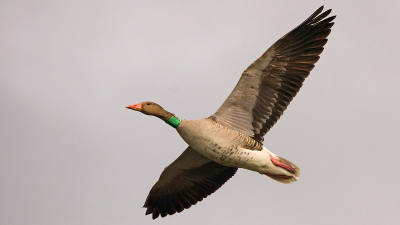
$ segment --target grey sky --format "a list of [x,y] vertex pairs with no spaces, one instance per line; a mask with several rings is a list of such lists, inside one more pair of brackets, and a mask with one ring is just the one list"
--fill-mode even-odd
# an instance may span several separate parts
[[[398,57],[400,29],[400,1],[296,1],[107,1],[12,1],[0,2],[0,224],[58,225],[81,224],[322,224],[397,224],[400,218],[399,170],[397,166],[400,146],[399,87],[400,82]],[[159,120],[125,109],[126,105],[148,100],[154,101],[183,119],[204,118],[214,113],[230,93],[244,69],[278,39],[300,23],[323,4],[338,17],[320,60],[301,90],[278,122],[266,136],[264,144],[267,148],[297,164],[302,172],[298,182],[288,185],[281,184],[257,173],[241,170],[218,191],[193,207],[178,214],[153,221],[141,208],[150,189],[164,168],[186,148],[186,144],[171,127]]]

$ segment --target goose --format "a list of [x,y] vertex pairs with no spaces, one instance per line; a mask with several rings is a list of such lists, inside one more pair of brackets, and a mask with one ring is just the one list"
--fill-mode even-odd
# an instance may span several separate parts
[[298,166],[286,159],[273,153],[263,146],[264,136],[273,126],[282,115],[284,111],[300,89],[305,79],[313,68],[323,50],[332,27],[335,16],[327,17],[330,13],[331,9],[324,12],[321,5],[309,18],[277,41],[259,58],[248,67],[242,74],[236,86],[226,100],[214,114],[207,118],[195,120],[182,120],[156,103],[147,101],[125,107],[129,109],[160,118],[175,129],[188,146],[184,152],[173,162],[163,170],[159,179],[150,190],[144,205],[146,209],[146,215],[152,214],[153,219],[182,212],[213,193],[235,174],[238,168],[242,168],[257,172],[285,184],[293,182],[299,178],[300,170]]

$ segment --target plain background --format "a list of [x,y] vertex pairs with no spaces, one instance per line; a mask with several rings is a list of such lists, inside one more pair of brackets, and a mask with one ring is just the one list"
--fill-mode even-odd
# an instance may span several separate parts
[[[400,218],[399,165],[400,130],[399,107],[399,71],[400,1],[265,1],[108,1],[104,0],[36,1],[0,1],[0,224],[58,225],[103,224],[308,224],[397,224]],[[323,4],[337,17],[324,52],[303,87],[281,119],[266,136],[265,146],[272,151],[296,163],[303,170],[299,182],[283,185],[257,173],[241,170],[218,191],[193,207],[178,214],[153,221],[141,208],[150,189],[164,168],[187,147],[176,131],[158,119],[125,109],[126,105],[148,100],[154,101],[183,119],[205,118],[214,113],[232,90],[244,69],[278,39],[303,21]]]

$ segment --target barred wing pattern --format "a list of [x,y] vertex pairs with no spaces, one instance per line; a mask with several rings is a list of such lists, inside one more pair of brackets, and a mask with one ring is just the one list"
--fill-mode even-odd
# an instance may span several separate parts
[[238,83],[232,92],[223,104],[211,118],[226,126],[237,130],[249,136],[262,143],[266,134],[278,120],[291,101],[299,91],[305,79],[313,68],[324,48],[323,47],[327,42],[327,36],[330,34],[335,16],[325,18],[330,14],[331,10],[327,10],[321,14],[323,10],[323,5],[300,25],[281,38],[274,44],[258,59],[247,68],[243,73]]
[[189,208],[193,205],[215,192],[219,188],[236,173],[237,168],[227,167],[214,162],[203,156],[189,146],[174,162],[164,169],[159,179],[151,190],[144,205],[147,208],[146,215],[152,214],[152,218],[155,219],[160,216],[163,217],[177,213]]

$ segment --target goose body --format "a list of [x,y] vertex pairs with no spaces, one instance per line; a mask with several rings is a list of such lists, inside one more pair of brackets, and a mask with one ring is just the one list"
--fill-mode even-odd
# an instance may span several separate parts
[[177,127],[177,131],[186,143],[203,156],[221,165],[232,167],[248,169],[263,174],[277,174],[286,176],[291,178],[283,179],[280,181],[284,183],[289,183],[296,180],[299,174],[299,169],[293,163],[291,167],[296,169],[296,172],[291,172],[274,164],[271,160],[271,157],[278,159],[279,157],[267,149],[260,143],[246,135],[218,123],[214,120],[210,118],[198,120],[186,120],[182,121],[181,125]]
[[127,108],[149,115],[158,117],[176,129],[179,134],[188,145],[186,149],[177,159],[164,169],[159,179],[151,189],[144,205],[147,214],[152,214],[153,219],[181,212],[214,192],[235,174],[238,168],[242,168],[254,171],[267,176],[281,183],[290,183],[298,179],[301,170],[293,163],[271,152],[263,146],[264,136],[278,120],[300,89],[304,81],[318,60],[333,25],[334,16],[326,18],[332,10],[323,11],[322,6],[305,21],[277,41],[258,59],[243,72],[236,86],[226,100],[214,114],[207,118],[195,120],[180,120],[157,104],[149,101],[127,106]]

